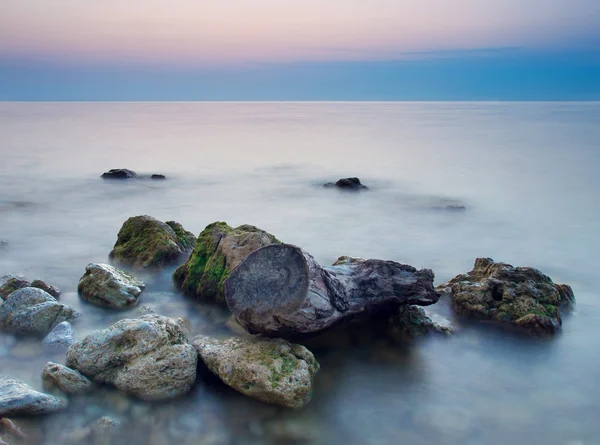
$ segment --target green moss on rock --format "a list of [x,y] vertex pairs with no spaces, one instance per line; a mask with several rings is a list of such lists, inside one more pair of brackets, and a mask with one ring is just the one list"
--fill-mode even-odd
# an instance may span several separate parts
[[254,226],[244,225],[234,228],[223,222],[216,222],[209,225],[199,234],[192,252],[186,263],[176,269],[173,275],[173,282],[185,294],[203,300],[224,303],[223,283],[230,273],[248,254],[264,246],[281,242],[272,235]]

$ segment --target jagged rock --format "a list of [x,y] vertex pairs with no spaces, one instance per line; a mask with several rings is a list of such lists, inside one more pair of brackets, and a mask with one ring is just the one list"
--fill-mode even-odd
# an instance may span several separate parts
[[7,298],[11,293],[19,289],[27,287],[31,287],[31,283],[25,279],[14,277],[10,277],[0,288],[0,296],[3,300]]
[[446,284],[438,287],[439,291],[450,294],[453,308],[457,313],[478,318],[486,319],[523,328],[531,332],[546,333],[554,333],[561,328],[562,321],[560,311],[571,309],[575,303],[575,297],[569,285],[556,284],[547,276],[538,270],[530,267],[516,267],[503,263],[496,263],[490,258],[478,258],[472,271],[455,277]]
[[35,280],[31,283],[31,287],[42,289],[54,297],[58,299],[61,293],[59,289],[57,287],[50,285],[45,282],[41,280]]
[[4,303],[0,307],[0,330],[8,332],[32,334],[47,335],[55,326],[64,321],[69,321],[77,318],[81,315],[72,308],[66,305],[59,303],[56,299],[46,292],[40,289],[31,287],[27,287],[11,293]]
[[207,226],[199,235],[194,249],[189,259],[173,273],[173,280],[176,286],[182,290],[184,294],[203,300],[224,303],[223,282],[234,268],[250,253],[264,246],[280,242],[274,236],[256,227],[248,225],[243,225],[236,228],[232,228],[224,222],[216,222]]
[[219,339],[199,335],[192,342],[206,366],[225,383],[243,394],[268,403],[294,408],[304,407],[312,398],[312,383],[313,377],[319,369],[319,365],[311,352],[303,346],[290,343],[281,339],[237,338]]
[[362,184],[359,178],[355,177],[348,178],[340,179],[334,183],[328,183],[324,184],[324,187],[336,187],[347,190],[355,190],[368,189],[368,187]]
[[143,399],[158,400],[180,396],[188,392],[195,381],[198,355],[194,348],[188,344],[185,333],[178,323],[165,317],[156,315],[146,315],[136,319],[124,319],[104,330],[94,332],[71,346],[67,352],[66,365],[80,372],[97,383],[106,383]]
[[399,308],[396,314],[389,318],[386,333],[391,337],[399,341],[405,341],[432,334],[441,334],[447,336],[454,334],[454,329],[448,324],[442,324],[434,321],[428,315],[422,307],[411,305],[406,305]]
[[101,178],[106,179],[125,179],[134,178],[138,175],[135,172],[127,169],[112,169],[102,174]]
[[46,351],[53,352],[57,352],[66,351],[74,341],[73,334],[73,329],[70,323],[65,321],[58,324],[42,341],[42,346]]
[[75,394],[87,392],[93,388],[92,382],[87,378],[78,372],[63,365],[51,362],[48,362],[44,368],[42,373],[42,377],[46,384],[59,387],[63,391],[68,394]]
[[18,415],[33,415],[44,414],[54,412],[67,407],[67,400],[39,392],[33,389],[19,380],[4,376],[0,376],[0,417]]
[[298,247],[287,244],[278,244],[265,247],[253,252],[233,270],[225,282],[225,293],[228,306],[239,322],[249,332],[272,336],[291,337],[302,334],[310,334],[325,330],[344,319],[377,312],[391,315],[395,309],[405,304],[429,305],[438,301],[439,295],[434,291],[433,283],[434,273],[430,270],[424,269],[419,271],[411,266],[389,261],[371,259],[337,266],[321,267],[312,256]]
[[194,234],[184,229],[179,223],[172,221],[162,222],[150,216],[144,215],[129,218],[120,229],[117,241],[109,255],[109,260],[120,267],[126,267],[141,271],[157,271],[167,266],[174,265],[185,260],[195,245],[195,238]]
[[128,273],[107,264],[90,263],[86,267],[86,271],[78,283],[78,291],[81,298],[92,303],[100,306],[121,309],[130,307],[137,304],[138,298],[145,286],[143,282]]

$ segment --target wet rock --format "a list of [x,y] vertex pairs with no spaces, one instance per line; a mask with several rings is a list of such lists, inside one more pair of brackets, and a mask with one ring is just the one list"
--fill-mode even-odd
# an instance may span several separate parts
[[223,283],[233,269],[250,253],[262,247],[279,242],[274,236],[256,227],[248,225],[243,225],[233,229],[226,222],[216,222],[207,226],[199,235],[194,249],[189,259],[173,273],[173,280],[176,286],[182,290],[184,294],[206,301],[225,303]]
[[0,376],[0,417],[19,415],[34,415],[50,413],[65,408],[68,404],[67,400],[36,391],[21,381],[5,376]]
[[101,178],[106,179],[127,179],[134,178],[138,175],[135,172],[127,169],[112,169],[102,174]]
[[261,339],[257,338],[247,339],[236,338],[220,339],[203,336],[199,336],[193,339],[192,344],[198,351],[202,360],[212,372],[216,374],[223,382],[245,395],[255,398],[264,402],[294,408],[304,407],[312,398],[312,378],[319,369],[319,365],[311,352],[303,346],[290,343],[281,339]]
[[0,297],[5,300],[11,293],[19,289],[31,286],[30,282],[26,280],[21,278],[11,277],[0,287]]
[[25,440],[29,438],[14,421],[5,417],[0,419],[0,433],[3,435],[9,436],[12,438],[19,440]]
[[166,176],[161,174],[152,174],[151,177],[151,179],[156,180],[162,180],[166,179]]
[[66,305],[60,303],[53,297],[43,290],[31,287],[27,287],[11,293],[4,303],[0,307],[0,330],[7,332],[30,334],[47,335],[55,326],[64,321],[69,321],[77,318],[81,315],[72,308]]
[[7,249],[10,245],[8,241],[0,239],[0,250],[5,249]]
[[43,349],[50,352],[57,352],[66,351],[74,341],[72,325],[67,321],[60,323],[43,339],[42,344]]
[[57,386],[63,391],[68,394],[75,394],[87,392],[92,389],[93,385],[91,381],[78,372],[63,365],[57,364],[49,361],[42,371],[42,377],[45,383],[51,386]]
[[334,266],[346,265],[355,264],[361,262],[366,261],[366,259],[358,257],[342,256],[341,256],[331,265]]
[[120,229],[117,241],[109,255],[110,261],[120,267],[125,267],[140,271],[158,271],[164,268],[184,261],[194,247],[196,240],[194,234],[184,229],[179,223],[172,221],[162,222],[150,216],[144,215],[129,218]]
[[355,177],[348,178],[340,179],[334,183],[328,183],[324,184],[324,187],[337,187],[341,189],[348,190],[355,190],[368,189],[368,187],[362,184],[359,178]]
[[123,271],[107,264],[91,263],[86,267],[86,271],[80,280],[78,286],[78,291],[81,298],[99,306],[120,309],[131,307],[137,304],[138,298],[145,286],[142,281]]
[[57,287],[50,285],[45,282],[41,280],[35,280],[31,283],[31,287],[42,289],[54,297],[58,299],[61,293],[59,289]]
[[386,334],[398,341],[405,341],[425,336],[431,334],[439,334],[447,336],[454,334],[454,329],[448,324],[444,325],[433,321],[427,314],[424,309],[418,306],[410,305],[406,305],[399,308],[396,314],[389,319]]
[[561,310],[570,310],[575,305],[575,298],[572,290],[568,285],[556,284],[547,276],[538,270],[530,267],[516,267],[503,263],[496,263],[490,258],[477,258],[473,270],[465,274],[459,275],[446,284],[438,287],[439,291],[451,294],[453,308],[457,313],[519,327],[531,332],[552,334],[559,330],[562,324]]
[[159,400],[180,396],[188,392],[195,380],[198,355],[194,348],[187,344],[186,334],[175,321],[156,315],[146,315],[136,319],[124,319],[104,330],[94,332],[71,346],[67,352],[66,365],[78,371],[98,383],[110,384],[121,390],[146,400]]

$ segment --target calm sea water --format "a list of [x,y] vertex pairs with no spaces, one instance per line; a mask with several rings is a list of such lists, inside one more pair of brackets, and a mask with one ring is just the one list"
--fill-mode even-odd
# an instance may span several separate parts
[[[78,337],[136,313],[103,310],[80,302],[75,287],[88,262],[105,262],[121,225],[129,216],[148,214],[162,220],[177,220],[196,234],[212,221],[256,225],[312,253],[321,264],[328,264],[341,255],[388,259],[435,270],[437,284],[470,269],[476,257],[484,256],[516,265],[533,266],[574,288],[578,309],[565,319],[562,333],[551,340],[527,340],[484,326],[462,324],[459,333],[449,340],[431,338],[406,347],[366,335],[361,339],[321,342],[312,347],[323,368],[316,376],[313,401],[300,412],[271,407],[244,397],[207,376],[200,376],[193,392],[186,398],[165,403],[146,404],[110,390],[72,399],[68,412],[21,422],[40,443],[63,443],[66,434],[106,414],[120,418],[127,426],[115,443],[142,444],[262,444],[293,443],[362,445],[367,444],[600,444],[600,300],[597,289],[600,243],[598,194],[600,190],[600,103],[252,103],[92,104],[0,103],[0,239],[9,240],[10,248],[0,252],[0,273],[45,279],[63,290],[62,300],[86,314],[75,327]],[[164,283],[149,287],[139,301],[163,315],[188,317],[195,333],[222,333],[226,312],[187,300]],[[41,371],[46,361],[64,359],[41,354],[37,341],[0,334],[0,373],[20,378],[41,389]],[[163,173],[169,180],[102,181],[99,175],[111,168],[129,168],[141,173]],[[322,183],[356,175],[371,189],[357,194],[322,188]],[[447,205],[465,205],[466,211],[444,210]]]

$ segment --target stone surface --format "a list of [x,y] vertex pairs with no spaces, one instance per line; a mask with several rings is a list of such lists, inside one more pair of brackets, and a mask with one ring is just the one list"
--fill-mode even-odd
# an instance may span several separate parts
[[61,293],[59,289],[57,287],[50,285],[45,282],[41,280],[35,280],[31,283],[31,287],[33,287],[41,289],[45,291],[54,297],[58,299]]
[[185,230],[179,223],[172,221],[162,222],[150,216],[144,215],[129,218],[120,229],[116,243],[109,255],[110,261],[117,266],[130,268],[139,271],[158,271],[165,267],[177,264],[185,260],[194,247],[196,239],[193,233]]
[[233,270],[225,282],[225,293],[228,306],[239,322],[250,333],[292,338],[297,335],[312,334],[322,331],[346,319],[377,313],[391,316],[397,308],[403,305],[431,305],[440,299],[433,286],[434,273],[429,269],[418,270],[411,266],[390,261],[376,260],[360,260],[335,266],[321,267],[311,255],[296,246],[284,244],[266,246],[253,252]]
[[253,338],[247,339],[235,338],[219,339],[199,335],[192,342],[206,366],[225,383],[243,394],[268,403],[294,408],[304,407],[311,400],[313,378],[320,366],[311,352],[303,346],[290,343],[281,339],[267,339]]
[[7,332],[31,334],[46,335],[57,325],[64,321],[69,321],[77,318],[81,315],[72,308],[66,305],[60,303],[53,297],[43,290],[31,287],[27,287],[11,293],[4,303],[0,307],[0,329]]
[[34,415],[50,413],[65,408],[68,404],[67,400],[36,391],[21,381],[5,376],[0,376],[0,417],[6,416],[23,415]]
[[137,175],[134,171],[126,169],[112,169],[107,172],[103,173],[101,177],[104,179],[124,179],[135,178]]
[[224,299],[223,283],[233,269],[250,253],[264,246],[280,242],[274,236],[262,230],[250,225],[243,225],[236,228],[232,228],[224,222],[216,222],[206,227],[199,235],[194,249],[189,259],[173,273],[173,280],[176,286],[182,290],[184,294],[198,299],[223,303]]
[[26,280],[21,278],[11,277],[0,287],[0,298],[5,299],[13,292],[19,289],[32,286],[30,282]]
[[100,306],[121,309],[130,307],[137,304],[138,298],[145,286],[143,282],[126,272],[107,264],[91,263],[86,267],[86,271],[80,280],[78,286],[78,291],[81,298],[92,303]]
[[146,315],[136,319],[124,319],[104,330],[94,332],[71,346],[67,352],[66,365],[80,372],[97,383],[106,383],[143,399],[158,400],[180,396],[188,392],[195,380],[198,355],[194,348],[188,344],[185,332],[176,321],[157,315]]
[[346,178],[340,179],[334,183],[328,183],[324,184],[324,187],[336,187],[341,189],[350,190],[355,190],[368,189],[368,187],[362,184],[359,178],[355,177],[350,178]]
[[496,263],[490,258],[477,258],[473,270],[465,274],[459,275],[446,284],[438,287],[439,291],[450,294],[453,308],[459,314],[488,320],[523,328],[531,332],[554,334],[562,325],[561,310],[569,310],[575,305],[575,298],[572,290],[568,285],[556,284],[547,276],[538,270],[530,267],[516,267],[503,263]]
[[71,394],[76,394],[90,391],[93,387],[92,382],[87,378],[78,372],[63,365],[51,362],[48,362],[44,368],[42,373],[42,377],[45,383],[52,386],[56,386],[66,393]]
[[389,336],[399,341],[405,341],[425,336],[431,334],[439,334],[447,336],[454,334],[454,329],[448,324],[441,324],[434,321],[428,315],[422,307],[411,305],[406,305],[399,308],[396,314],[389,318],[386,332]]
[[65,321],[60,323],[43,339],[42,344],[43,349],[50,352],[55,352],[66,351],[74,341],[72,325],[68,322]]

